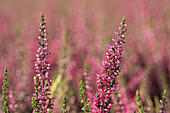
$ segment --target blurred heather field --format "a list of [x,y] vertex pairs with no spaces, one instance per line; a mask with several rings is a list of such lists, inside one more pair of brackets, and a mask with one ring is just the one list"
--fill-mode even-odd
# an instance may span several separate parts
[[[34,88],[33,78],[35,74],[34,63],[36,58],[37,42],[40,12],[44,13],[47,25],[49,45],[48,46],[51,53],[48,59],[51,64],[51,70],[50,77],[54,80],[51,89],[51,94],[55,97],[54,106],[54,113],[62,113],[62,99],[65,94],[67,98],[67,109],[69,113],[81,113],[80,80],[88,81],[87,78],[89,79],[89,88],[92,93],[89,96],[93,101],[92,96],[97,92],[96,78],[96,74],[101,72],[101,64],[109,44],[112,44],[112,38],[117,36],[113,33],[117,30],[120,21],[122,17],[126,16],[128,27],[126,42],[124,46],[123,59],[121,66],[122,70],[118,79],[118,97],[121,97],[124,109],[127,109],[127,113],[132,113],[131,109],[137,109],[135,93],[138,89],[141,94],[142,101],[148,113],[155,113],[159,112],[159,100],[161,99],[164,89],[167,89],[168,101],[170,105],[170,21],[170,0],[133,0],[129,1],[125,0],[45,0],[0,0],[0,76],[0,81],[3,81],[3,71],[4,67],[8,67],[9,94],[10,102],[9,106],[12,113],[31,113],[33,109],[31,102],[32,95]],[[2,107],[2,99],[0,99],[0,110]],[[2,86],[4,82],[0,82],[0,86]],[[0,93],[2,96],[2,89],[0,89]],[[115,113],[114,109],[112,112]]]

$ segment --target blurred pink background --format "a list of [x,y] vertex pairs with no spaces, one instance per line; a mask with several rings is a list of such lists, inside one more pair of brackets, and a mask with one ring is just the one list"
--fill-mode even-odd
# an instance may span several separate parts
[[[31,99],[33,91],[33,77],[35,73],[34,68],[35,56],[37,47],[36,43],[38,40],[38,29],[40,21],[40,12],[44,13],[47,24],[48,37],[49,41],[49,50],[51,54],[48,61],[52,63],[51,78],[53,78],[53,88],[52,93],[55,98],[55,102],[54,113],[62,113],[62,97],[65,93],[68,98],[68,104],[67,108],[70,113],[79,113],[81,109],[80,99],[79,83],[81,79],[85,79],[83,75],[85,70],[83,65],[87,65],[89,69],[89,75],[91,79],[92,93],[96,94],[96,73],[100,73],[101,64],[109,44],[113,44],[111,39],[117,36],[113,33],[118,30],[119,23],[124,16],[126,17],[128,26],[126,42],[124,46],[125,49],[123,54],[122,71],[119,77],[119,85],[120,93],[124,94],[125,106],[132,106],[135,101],[135,93],[138,88],[141,92],[141,96],[146,106],[154,106],[149,108],[150,113],[154,113],[158,111],[158,104],[164,89],[167,89],[168,93],[168,100],[170,100],[170,51],[170,0],[129,0],[131,1],[123,0],[47,0],[17,0],[13,1],[9,0],[0,0],[0,76],[0,81],[3,81],[3,70],[5,66],[8,68],[8,76],[10,91],[10,108],[13,113],[30,113],[32,110]],[[2,107],[2,98],[0,101],[0,110]],[[0,89],[0,93],[2,96],[2,89]],[[0,82],[0,86],[2,86],[2,82]]]

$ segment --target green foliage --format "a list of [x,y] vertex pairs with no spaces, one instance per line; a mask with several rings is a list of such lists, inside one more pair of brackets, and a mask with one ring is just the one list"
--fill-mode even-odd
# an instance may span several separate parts
[[9,89],[7,85],[8,83],[7,77],[8,77],[7,73],[7,69],[5,66],[4,73],[3,77],[4,77],[2,89],[3,89],[3,96],[2,97],[4,101],[3,110],[4,113],[10,113],[9,108],[9,102],[8,89]]

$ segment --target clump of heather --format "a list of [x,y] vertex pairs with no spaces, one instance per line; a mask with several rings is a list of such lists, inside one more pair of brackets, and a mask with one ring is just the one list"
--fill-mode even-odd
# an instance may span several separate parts
[[160,100],[161,105],[160,108],[160,113],[166,113],[167,105],[168,101],[167,103],[167,92],[165,88],[162,98],[162,100]]
[[122,60],[122,53],[123,49],[122,44],[125,43],[125,37],[124,33],[125,33],[127,29],[124,28],[127,26],[125,16],[122,20],[121,24],[120,22],[119,32],[115,32],[117,36],[117,38],[115,39],[113,39],[114,45],[109,45],[109,51],[106,52],[105,57],[106,55],[106,59],[102,64],[102,75],[97,75],[97,79],[98,87],[101,92],[100,94],[97,94],[97,96],[94,96],[94,110],[98,113],[109,113],[112,106],[113,105],[112,92],[116,90],[116,87],[118,83],[116,79],[116,78],[119,74],[120,70],[121,72],[120,64]]
[[50,64],[47,60],[48,55],[50,54],[47,50],[48,41],[45,37],[47,34],[46,30],[47,32],[46,22],[44,22],[44,16],[42,12],[41,15],[41,21],[40,25],[41,27],[39,28],[40,34],[38,36],[38,40],[39,38],[40,42],[38,42],[38,47],[39,45],[36,55],[36,60],[35,65],[36,73],[37,73],[34,77],[34,85],[35,83],[34,91],[32,99],[32,103],[34,108],[33,113],[40,113],[38,112],[45,113],[50,113],[53,108],[53,98],[51,98],[49,97],[50,93],[50,86],[52,85],[52,81],[49,77]]
[[82,102],[83,106],[82,110],[85,112],[90,112],[91,111],[91,107],[89,103],[89,99],[87,97],[86,89],[85,85],[83,81],[80,82],[81,89],[80,87],[81,93],[81,98],[82,96],[83,100],[81,100],[81,104]]
[[141,99],[139,91],[137,89],[136,94],[136,100],[138,108],[139,113],[144,113],[144,111],[143,106],[141,101],[143,100]]
[[3,96],[2,96],[4,101],[3,110],[4,113],[10,113],[9,108],[9,99],[8,88],[7,84],[8,84],[7,76],[8,77],[7,73],[7,69],[5,66],[4,73],[3,77],[4,77],[2,89],[3,89]]

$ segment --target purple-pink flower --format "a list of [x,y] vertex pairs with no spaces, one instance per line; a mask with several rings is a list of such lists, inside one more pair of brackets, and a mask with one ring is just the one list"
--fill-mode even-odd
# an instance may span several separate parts
[[54,99],[49,97],[50,93],[50,86],[52,85],[52,81],[49,77],[51,67],[50,69],[50,65],[51,65],[47,60],[47,58],[50,53],[47,49],[48,49],[47,44],[48,46],[48,40],[44,37],[47,35],[46,30],[47,32],[46,22],[44,22],[44,16],[42,12],[41,15],[41,21],[40,25],[41,27],[39,28],[40,34],[38,35],[38,39],[41,41],[37,43],[39,47],[38,47],[36,55],[35,69],[37,74],[34,77],[34,85],[35,83],[34,91],[32,99],[33,106],[34,108],[33,113],[39,113],[37,112],[47,113],[51,112],[51,109],[53,109],[53,104],[52,102],[53,100]]
[[125,43],[125,37],[124,33],[125,33],[127,29],[124,28],[127,26],[125,16],[122,20],[121,24],[120,22],[121,27],[119,27],[120,32],[115,32],[115,33],[118,37],[115,39],[113,39],[114,45],[109,45],[109,50],[105,52],[107,53],[105,54],[106,58],[105,61],[102,61],[102,74],[100,75],[97,74],[97,82],[100,93],[101,94],[96,94],[98,95],[94,97],[94,103],[93,110],[97,113],[108,113],[110,110],[114,102],[113,103],[112,95],[111,97],[112,92],[116,90],[116,85],[118,84],[118,80],[117,82],[116,78],[119,74],[120,70],[121,72],[120,64],[122,60],[122,53],[123,49],[122,44]]

